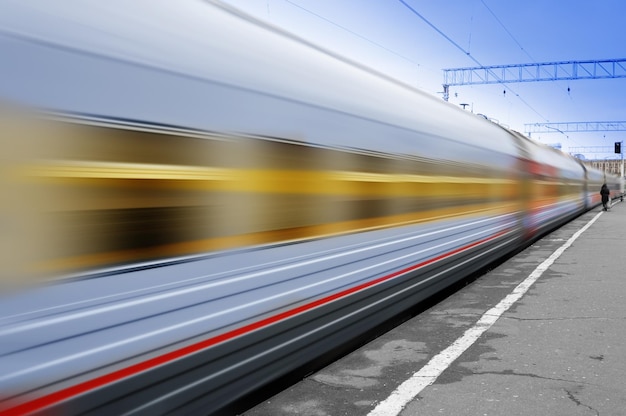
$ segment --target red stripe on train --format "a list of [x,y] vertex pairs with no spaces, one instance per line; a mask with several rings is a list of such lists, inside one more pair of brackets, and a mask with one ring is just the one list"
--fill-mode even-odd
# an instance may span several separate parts
[[502,231],[494,235],[440,255],[425,261],[351,288],[300,306],[242,327],[151,359],[91,380],[84,382],[9,408],[0,409],[0,416],[20,416],[39,411],[90,391],[138,374],[227,341],[287,319],[366,289],[399,276],[426,266],[495,239],[507,233],[509,231]]

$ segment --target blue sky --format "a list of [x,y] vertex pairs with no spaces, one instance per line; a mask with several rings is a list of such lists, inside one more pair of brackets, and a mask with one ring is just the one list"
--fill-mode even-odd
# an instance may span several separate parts
[[[426,23],[399,0],[221,0],[252,15],[432,94],[441,96],[444,68],[476,67],[472,57],[483,65],[496,65],[581,60],[626,59],[626,33],[623,28],[626,4],[623,0],[435,0],[403,0],[446,36],[449,40]],[[451,87],[450,103],[467,103],[474,112],[483,114],[524,133],[524,123],[586,121],[626,121],[626,78],[619,79],[518,83],[507,84],[507,94],[502,85],[482,85]],[[533,138],[546,143],[561,143],[564,151],[581,146],[612,146],[613,142],[625,140],[626,132],[558,133],[533,134]],[[612,155],[588,153],[587,158],[604,158]]]

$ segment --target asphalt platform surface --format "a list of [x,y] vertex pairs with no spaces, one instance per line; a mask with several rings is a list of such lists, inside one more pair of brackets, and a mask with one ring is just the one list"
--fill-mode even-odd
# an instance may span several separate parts
[[[375,340],[246,412],[244,416],[328,416],[507,415],[626,416],[626,203],[616,202],[608,213],[597,207],[550,234],[441,302]],[[487,326],[483,322],[493,316],[504,299],[534,274],[535,278],[525,292]],[[450,358],[450,349],[463,344],[456,358]],[[478,327],[480,331],[473,342],[465,338]]]

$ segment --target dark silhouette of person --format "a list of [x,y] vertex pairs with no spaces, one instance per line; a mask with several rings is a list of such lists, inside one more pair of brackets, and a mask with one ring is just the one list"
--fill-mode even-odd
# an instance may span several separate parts
[[608,211],[608,205],[610,193],[610,191],[606,183],[604,183],[601,188],[600,192],[602,201],[603,209],[604,211]]

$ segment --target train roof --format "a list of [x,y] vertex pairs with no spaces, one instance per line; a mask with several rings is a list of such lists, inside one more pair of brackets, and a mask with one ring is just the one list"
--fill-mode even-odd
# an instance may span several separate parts
[[[280,99],[421,133],[433,140],[445,138],[510,154],[515,154],[515,146],[497,126],[440,99],[323,49],[216,1],[166,1],[147,0],[102,2],[97,0],[71,1],[22,0],[6,3],[0,16],[0,32],[19,43],[42,49],[52,64],[43,69],[33,60],[29,76],[45,78],[39,85],[41,97],[30,95],[26,98],[36,105],[59,110],[117,116],[115,106],[124,107],[124,117],[172,124],[193,128],[224,130],[283,137],[291,135],[318,143],[351,146],[352,142],[338,143],[336,136],[324,141],[329,134],[317,123],[311,123],[299,114],[275,114],[275,120],[267,120],[267,113],[249,111],[232,118],[211,116],[210,109],[229,97],[212,95],[211,91],[184,94],[173,90],[191,88],[185,81],[230,87],[239,90],[252,91],[270,99]],[[95,85],[100,81],[106,81],[115,63],[132,66],[128,71],[143,71],[142,82],[148,83],[152,76],[151,92],[142,92],[146,97],[131,108],[132,100],[120,104],[110,95],[127,91],[130,96],[135,86]],[[372,150],[405,153],[411,150],[411,144],[386,138],[359,141],[360,146]],[[175,104],[164,102],[170,97],[188,98],[183,109],[171,107]],[[75,81],[63,73],[75,71],[84,64],[83,78]],[[84,63],[88,59],[106,60],[102,70]],[[62,82],[72,82],[75,90],[49,87]],[[90,94],[81,94],[77,90],[88,83]],[[11,86],[12,95],[26,94]],[[297,125],[289,119],[299,117]]]

